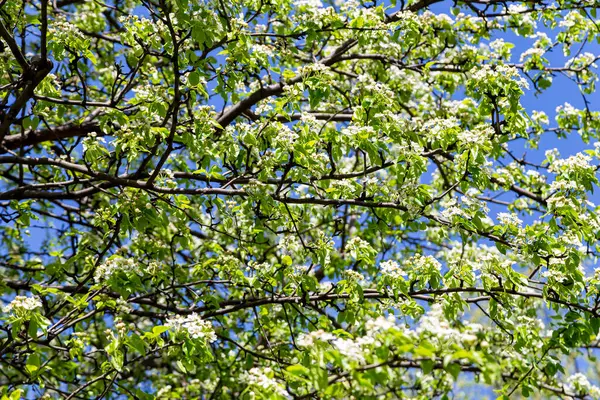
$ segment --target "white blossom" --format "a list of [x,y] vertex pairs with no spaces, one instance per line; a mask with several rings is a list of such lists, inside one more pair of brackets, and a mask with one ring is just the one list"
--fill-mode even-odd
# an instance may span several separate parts
[[562,105],[557,106],[555,110],[557,114],[558,113],[563,113],[567,115],[576,115],[578,114],[578,110],[573,107],[570,103],[566,102]]
[[352,270],[345,270],[343,273],[348,280],[353,281],[364,281],[365,279],[365,277],[363,275],[356,271]]
[[489,47],[494,51],[497,53],[501,52],[503,49],[506,43],[504,40],[499,38],[500,39],[495,39],[495,40],[489,43]]
[[265,390],[275,393],[280,396],[287,398],[291,397],[283,385],[269,375],[273,375],[273,371],[268,367],[261,369],[262,368],[253,367],[242,376],[242,381],[249,385],[253,385]]
[[279,127],[277,135],[274,141],[276,145],[280,146],[283,148],[291,148],[296,141],[300,137],[297,133],[291,130],[288,126],[281,124],[281,126]]
[[593,386],[589,381],[587,377],[581,373],[575,373],[567,378],[567,387],[572,391],[578,394],[588,394],[591,390]]
[[272,57],[274,54],[272,46],[265,45],[259,44],[253,44],[251,48],[251,53],[260,57]]
[[388,260],[386,261],[382,261],[380,264],[380,269],[382,274],[390,276],[394,278],[398,278],[404,275],[406,275],[406,273],[395,260]]
[[380,316],[375,319],[370,319],[365,323],[365,327],[369,335],[373,335],[375,333],[383,331],[387,331],[393,328],[397,327],[395,315],[390,314],[386,317]]
[[164,325],[174,332],[186,332],[192,339],[203,339],[210,343],[215,342],[217,338],[211,323],[208,321],[202,319],[197,313],[193,313],[184,317],[179,315],[168,319]]
[[555,173],[564,172],[569,173],[583,171],[592,171],[596,168],[590,164],[591,157],[586,154],[582,153],[578,153],[566,159],[557,159],[550,163],[549,171]]
[[522,4],[509,4],[507,12],[510,14],[517,14],[525,12],[528,10],[528,7]]
[[521,54],[520,59],[521,63],[522,62],[527,58],[531,56],[536,56],[541,57],[545,54],[545,50],[540,48],[530,48]]
[[139,272],[139,267],[137,263],[136,263],[134,259],[126,259],[122,257],[112,257],[98,267],[95,272],[94,275],[95,280],[99,283],[103,282],[110,279],[114,274],[120,271],[125,272]]
[[500,224],[504,225],[521,226],[521,225],[523,221],[517,217],[517,215],[513,213],[506,213],[502,212],[497,214],[497,218]]
[[16,314],[26,314],[36,309],[42,307],[42,303],[38,296],[33,296],[29,297],[25,296],[16,296],[13,300],[2,309],[4,313],[9,313],[13,312]]
[[549,120],[548,116],[545,112],[541,111],[534,110],[531,117],[533,121],[541,125],[545,125],[549,124]]
[[321,8],[323,7],[323,3],[319,0],[294,0],[294,5],[299,8],[301,7],[316,8]]
[[501,76],[514,80],[522,88],[528,89],[529,85],[525,78],[521,77],[518,71],[515,67],[502,64],[500,65],[494,65],[486,64],[474,71],[471,77],[476,81],[485,82],[496,79]]
[[164,398],[165,398],[166,395],[169,394],[172,389],[172,386],[170,385],[166,385],[158,390],[155,396],[156,396],[157,399]]
[[471,130],[461,130],[458,134],[458,140],[466,144],[475,144],[480,145],[485,144],[494,133],[494,128],[490,125],[480,125]]
[[565,67],[572,67],[576,66],[579,68],[589,68],[587,67],[597,68],[595,62],[600,56],[597,56],[592,53],[588,52],[583,52],[585,53],[580,54],[576,57],[570,59],[565,63]]
[[336,337],[329,333],[322,330],[317,330],[309,333],[301,335],[296,341],[299,346],[306,347],[312,347],[315,343],[320,342],[327,342],[336,339]]
[[345,357],[346,357],[350,360],[355,361],[360,363],[364,363],[365,361],[364,351],[358,342],[348,339],[336,338],[332,343],[337,350]]
[[432,256],[428,255],[429,256],[425,256],[418,254],[409,259],[409,263],[413,266],[416,271],[420,271],[425,272],[433,270],[441,271],[441,263]]

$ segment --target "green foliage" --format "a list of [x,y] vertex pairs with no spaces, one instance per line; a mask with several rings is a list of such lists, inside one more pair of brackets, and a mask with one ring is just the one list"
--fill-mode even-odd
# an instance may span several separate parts
[[[600,319],[600,269],[596,269],[600,223],[597,206],[590,201],[598,184],[600,112],[595,111],[599,33],[596,0],[562,0],[552,4],[516,1],[442,1],[216,0],[58,0],[0,1],[0,273],[0,358],[0,398],[130,399],[367,399],[479,397],[473,393],[495,393],[501,400],[520,396],[600,398],[597,354]],[[582,93],[583,108],[564,103],[554,111],[526,109],[523,95],[556,96],[554,81],[565,78]],[[564,157],[555,149],[538,154],[546,139],[581,138],[583,151]],[[433,12],[447,6],[447,14]]]

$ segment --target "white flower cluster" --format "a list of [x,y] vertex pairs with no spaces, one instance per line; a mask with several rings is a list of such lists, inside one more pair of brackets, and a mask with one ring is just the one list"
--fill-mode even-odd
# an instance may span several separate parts
[[353,270],[344,270],[343,273],[347,280],[357,282],[366,280],[364,276],[358,272]]
[[395,260],[387,260],[380,263],[380,270],[383,275],[387,275],[393,278],[399,278],[404,275],[406,275],[406,273]]
[[[177,183],[176,184],[174,172],[170,169],[169,168],[165,168],[160,170],[159,175],[160,179],[159,181],[163,184],[170,187],[176,187]],[[148,206],[148,204],[145,205]]]
[[518,71],[515,67],[501,64],[502,65],[492,65],[486,64],[477,69],[472,75],[472,79],[476,81],[483,82],[494,81],[499,77],[503,77],[515,80],[519,87],[526,89],[529,89],[529,85],[527,81],[521,76],[520,76]]
[[583,19],[579,12],[574,11],[570,11],[566,16],[561,19],[559,23],[559,27],[571,28],[579,24]]
[[429,256],[425,256],[418,254],[408,259],[408,264],[412,266],[414,270],[418,273],[425,273],[434,270],[440,271],[442,266],[438,260],[432,256],[428,255]]
[[508,6],[507,13],[511,16],[518,16],[518,21],[519,25],[531,25],[534,29],[538,26],[531,12],[532,9],[522,4],[511,4]]
[[8,313],[13,312],[18,315],[28,314],[29,312],[42,307],[42,304],[40,300],[37,296],[28,297],[24,296],[16,296],[13,300],[2,309],[4,313]]
[[340,197],[347,197],[352,195],[357,188],[356,184],[353,180],[345,179],[340,180],[336,180],[331,183],[331,187],[339,191],[340,193]]
[[247,184],[245,188],[247,193],[251,196],[259,196],[263,194],[267,188],[266,184],[256,179],[250,179]]
[[362,89],[368,92],[381,95],[384,98],[391,99],[395,98],[395,93],[387,84],[375,81],[372,75],[368,74],[362,74],[358,76],[358,80],[357,85],[353,87],[352,92],[356,92]]
[[493,171],[492,176],[496,179],[497,183],[503,186],[509,186],[515,183],[515,178],[509,169],[505,168],[495,168]]
[[580,216],[582,223],[583,223],[592,228],[592,230],[596,231],[600,230],[600,220],[597,215],[590,214],[586,213],[584,213]]
[[332,344],[340,353],[344,357],[351,361],[354,361],[360,363],[365,363],[365,350],[363,349],[363,345],[370,344],[374,341],[371,337],[366,336],[364,337],[359,337],[356,341],[351,339],[346,339],[338,338],[333,341]]
[[449,15],[442,13],[439,14],[426,10],[420,15],[416,15],[407,10],[403,12],[413,14],[411,17],[419,19],[423,23],[428,25],[436,23],[443,24],[451,24],[455,21]]
[[560,156],[560,153],[558,149],[557,148],[553,148],[553,149],[546,150],[544,154],[545,154],[545,158],[547,159],[549,163],[553,163],[551,162],[556,159]]
[[584,52],[576,57],[570,59],[565,63],[565,67],[586,68],[592,67],[593,68],[597,68],[597,65],[594,63],[598,60],[599,56],[597,56],[592,53],[588,52]]
[[98,267],[95,272],[94,275],[96,282],[100,283],[110,279],[115,273],[119,271],[126,272],[139,272],[139,267],[134,259],[126,259],[122,257],[114,257],[109,259]]
[[566,245],[572,245],[577,247],[582,246],[582,243],[578,233],[574,231],[569,230],[562,234],[558,238],[560,242]]
[[554,269],[550,269],[552,270],[547,270],[541,273],[542,277],[547,279],[549,283],[562,283],[567,277],[564,272]]
[[297,345],[310,349],[314,348],[318,343],[328,343],[337,351],[347,359],[359,363],[366,363],[366,356],[370,351],[368,347],[376,343],[375,335],[382,331],[386,331],[396,326],[393,315],[387,319],[383,317],[368,321],[365,326],[367,329],[367,335],[358,337],[355,339],[344,339],[322,330],[313,331],[298,338]]
[[531,36],[529,37],[533,39],[537,39],[534,43],[533,47],[538,48],[548,48],[552,45],[552,41],[551,39],[546,33],[542,32],[537,32]]
[[296,132],[292,131],[288,126],[282,124],[278,128],[278,133],[273,142],[277,145],[287,149],[291,148],[299,136]]
[[327,167],[329,162],[329,158],[327,154],[323,152],[319,152],[317,153],[313,152],[308,156],[310,157],[308,163],[306,167],[310,174],[314,176],[316,179],[320,179],[322,176],[330,171]]
[[541,48],[530,48],[521,54],[520,59],[522,63],[526,58],[531,57],[538,56],[536,57],[541,57],[545,54],[545,50]]
[[53,40],[65,42],[75,40],[84,41],[85,38],[82,32],[75,25],[68,21],[64,17],[58,16],[48,28],[48,34],[52,36]]
[[306,334],[301,335],[297,340],[296,343],[300,346],[309,348],[313,347],[316,343],[321,342],[328,342],[336,339],[336,336],[323,330],[319,329]]
[[534,110],[532,113],[531,117],[534,122],[540,125],[545,125],[549,124],[549,120],[548,116],[545,112],[541,111]]
[[215,342],[217,338],[211,323],[202,319],[197,313],[193,313],[187,316],[177,316],[167,319],[165,326],[169,327],[169,329],[175,332],[180,332],[185,331],[192,339],[203,339],[210,343]]
[[522,4],[510,4],[507,10],[508,14],[519,14],[527,11],[528,9],[528,7]]
[[323,7],[323,3],[319,0],[298,0],[294,1],[294,6],[298,8],[302,7],[315,8],[321,8]]
[[161,100],[162,93],[159,91],[157,91],[157,86],[148,81],[144,81],[137,85],[133,89],[135,96],[131,101],[135,104],[146,103],[150,103]]
[[158,399],[162,398],[166,398],[166,397],[171,391],[173,389],[171,385],[166,385],[158,390],[156,393],[155,397]]
[[489,48],[493,51],[492,56],[496,57],[497,58],[503,55],[507,55],[508,60],[510,60],[510,47],[507,47],[507,43],[502,39],[495,39],[495,40],[489,43]]
[[499,223],[503,225],[520,226],[522,226],[521,225],[523,221],[517,217],[517,215],[513,213],[506,213],[502,212],[497,214],[497,218]]
[[313,114],[306,112],[302,112],[300,116],[300,121],[307,125],[312,125],[317,123],[317,119],[316,118]]
[[97,137],[97,135],[95,132],[91,132],[83,139],[82,144],[83,150],[84,152],[91,151],[95,150],[99,148],[102,148],[102,145],[106,143],[106,142],[105,138],[101,137]]
[[477,109],[477,105],[473,99],[469,98],[466,98],[462,100],[442,100],[441,107],[444,110],[446,110],[448,115],[452,115],[461,120],[467,120],[473,118],[473,111]]
[[458,134],[458,140],[463,143],[467,144],[484,145],[494,133],[494,129],[491,125],[483,124],[478,126],[471,130],[461,130]]
[[480,324],[472,324],[463,322],[464,329],[460,330],[451,327],[448,321],[444,316],[441,304],[434,304],[428,313],[422,317],[419,325],[412,331],[403,326],[398,324],[394,315],[382,316],[367,320],[364,325],[365,335],[356,337],[352,339],[339,337],[331,333],[321,330],[317,330],[300,336],[296,343],[310,351],[320,351],[324,349],[331,349],[337,351],[347,360],[364,364],[374,349],[381,345],[382,339],[390,330],[394,329],[399,331],[408,338],[417,339],[421,336],[429,340],[459,343],[463,345],[469,345],[478,340],[477,334],[484,329]]
[[398,328],[394,314],[390,314],[386,317],[380,316],[375,319],[370,319],[366,321],[365,326],[368,335],[373,336],[375,333],[388,331],[393,328]]
[[466,343],[466,344],[475,342],[477,339],[476,333],[482,329],[482,326],[478,324],[467,324],[465,331],[463,332],[457,329],[451,327],[443,312],[443,306],[439,303],[434,303],[426,314],[422,316],[416,330],[417,334],[424,334],[428,336],[432,336],[441,341],[450,341]]
[[547,199],[548,207],[549,211],[563,210],[571,208],[577,210],[580,206],[579,201],[561,194],[557,193]]
[[272,377],[273,373],[272,369],[267,367],[263,369],[254,367],[245,373],[242,377],[243,382],[251,386],[255,386],[259,388],[276,394],[282,397],[289,398],[290,396],[284,386]]
[[477,281],[481,280],[482,275],[486,276],[488,272],[477,273],[483,269],[484,271],[495,270],[497,265],[504,263],[512,263],[506,256],[501,254],[495,246],[490,246],[483,244],[473,244],[462,247],[457,241],[450,249],[446,249],[438,253],[438,257],[444,259],[449,268],[454,270],[456,275],[473,278]]
[[364,250],[368,251],[372,249],[369,243],[361,238],[357,236],[355,236],[348,240],[346,247],[350,252],[361,252],[359,251]]
[[264,101],[257,104],[257,105],[255,110],[256,114],[264,114],[273,111],[273,104],[269,102]]
[[331,71],[330,67],[320,62],[313,63],[307,64],[298,68],[298,73],[302,75],[308,75],[314,73],[319,73],[322,75],[332,77],[334,76]]
[[450,222],[452,222],[455,216],[466,216],[465,211],[459,206],[457,200],[454,198],[450,198],[452,199],[445,204],[446,208],[440,212],[441,217]]
[[426,134],[428,138],[437,139],[446,135],[450,131],[454,130],[458,130],[459,126],[459,122],[456,118],[452,117],[450,118],[435,118],[424,121],[421,127],[421,132]]
[[546,176],[542,174],[535,170],[527,170],[526,173],[532,185],[541,185],[545,184],[546,180]]
[[579,114],[579,110],[578,110],[569,103],[565,102],[564,104],[556,107],[555,112],[560,115],[566,117],[577,117],[578,119]]
[[362,127],[360,126],[351,125],[341,130],[341,134],[353,139],[359,138],[364,139],[375,137],[376,133],[373,127],[367,126]]
[[550,185],[550,191],[553,192],[561,191],[562,192],[566,192],[570,190],[584,190],[584,187],[578,182],[571,180],[560,179],[553,181]]
[[252,54],[257,56],[261,58],[273,57],[274,55],[273,47],[268,45],[257,44],[253,44],[251,48],[251,50]]
[[580,172],[591,172],[596,168],[590,164],[591,157],[586,154],[582,153],[577,153],[577,154],[566,159],[557,159],[550,163],[549,170],[551,172],[558,173],[562,171],[567,173]]
[[298,237],[294,235],[287,235],[281,237],[278,245],[277,246],[280,251],[284,254],[292,255],[297,253],[303,250],[302,243]]
[[596,386],[591,384],[586,376],[581,373],[576,373],[568,377],[567,382],[567,387],[577,395],[588,395],[595,399],[600,398],[600,388]]
[[239,16],[231,18],[230,21],[231,27],[233,31],[238,30],[242,30],[248,28],[249,26],[245,19],[244,20],[243,14],[240,13]]

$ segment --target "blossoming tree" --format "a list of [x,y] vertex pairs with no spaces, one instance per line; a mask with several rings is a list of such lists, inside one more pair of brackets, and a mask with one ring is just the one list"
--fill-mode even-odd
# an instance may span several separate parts
[[[596,62],[600,31],[596,0],[517,1],[501,0],[334,1],[328,0],[0,0],[0,300],[0,398],[98,399],[280,399],[343,398],[372,399],[533,395],[598,399],[596,350],[600,323],[600,269],[595,270],[600,224],[597,207],[592,203],[600,157]],[[578,90],[579,109],[567,104],[548,110],[523,108],[523,96],[556,97],[553,80]],[[536,149],[566,137],[582,146],[568,155]]]

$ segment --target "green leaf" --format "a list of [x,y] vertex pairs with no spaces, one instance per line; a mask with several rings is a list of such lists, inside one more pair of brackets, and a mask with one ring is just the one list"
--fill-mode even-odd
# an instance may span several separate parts
[[196,86],[199,84],[200,80],[200,75],[198,71],[193,71],[195,72],[190,73],[188,77],[188,81],[191,86]]
[[118,372],[122,372],[124,363],[124,354],[120,350],[116,350],[111,354],[110,361],[111,364]]
[[434,353],[431,349],[424,347],[422,345],[414,349],[414,354],[419,356],[426,357],[433,357],[434,355]]
[[169,327],[165,326],[154,326],[152,329],[153,334],[155,335],[159,335],[169,330]]
[[431,373],[435,364],[436,363],[432,360],[424,360],[422,361],[421,362],[421,366],[423,374],[427,374]]
[[129,346],[139,353],[143,356],[146,354],[146,346],[145,342],[141,339],[139,335],[135,334],[134,334],[129,337],[127,341],[127,345]]
[[450,363],[452,364],[449,364],[444,368],[447,372],[451,374],[455,380],[457,379],[461,371],[461,369],[460,365],[454,363]]
[[176,363],[177,367],[185,374],[187,373],[187,371],[181,360],[177,360]]
[[287,367],[286,366],[286,371],[293,375],[300,376],[307,376],[310,374],[310,370],[307,368],[299,364],[294,364]]
[[39,369],[41,365],[42,364],[39,356],[37,353],[32,353],[27,359],[26,368],[29,373],[32,374],[39,370]]

